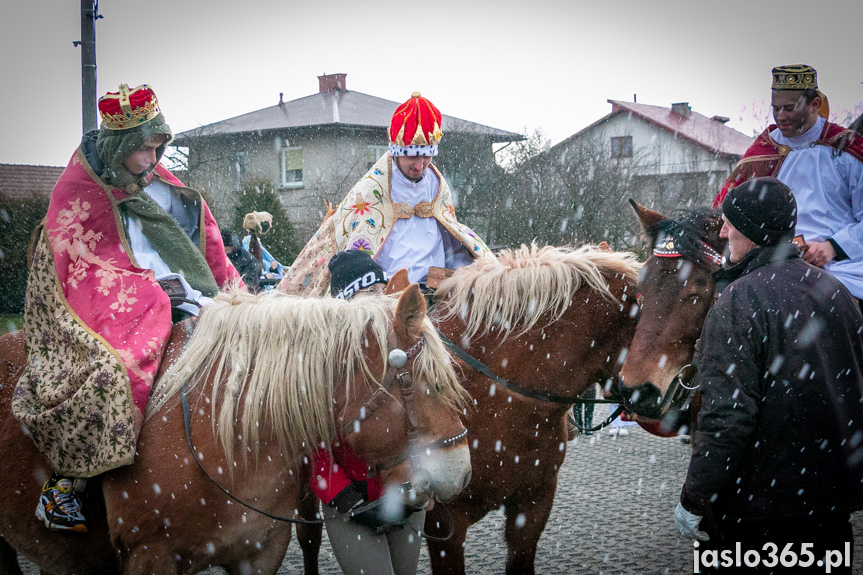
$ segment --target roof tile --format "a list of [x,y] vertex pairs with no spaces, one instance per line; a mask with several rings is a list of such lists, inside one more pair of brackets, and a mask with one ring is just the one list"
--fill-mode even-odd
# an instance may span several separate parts
[[[183,145],[193,138],[283,129],[331,125],[358,126],[388,129],[393,112],[400,103],[349,90],[342,91],[334,90],[297,99],[183,132],[177,135],[175,143]],[[444,115],[442,129],[452,131],[486,135],[496,142],[523,140],[521,135]]]
[[0,164],[0,198],[12,198],[16,199],[35,196],[49,197],[57,181],[64,170],[64,167],[32,165]]

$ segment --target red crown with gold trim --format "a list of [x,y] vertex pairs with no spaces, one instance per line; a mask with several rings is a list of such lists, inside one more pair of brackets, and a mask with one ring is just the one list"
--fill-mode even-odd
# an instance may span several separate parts
[[149,85],[145,84],[132,89],[125,84],[121,84],[117,93],[109,92],[98,101],[98,108],[104,127],[111,130],[124,130],[140,126],[148,122],[161,113],[155,93]]
[[[398,147],[406,149],[410,148],[416,150],[426,146],[429,152],[434,146],[434,153],[442,135],[441,127],[442,116],[440,111],[427,99],[421,96],[420,92],[414,92],[410,99],[397,108],[392,118],[389,130],[389,137],[390,143]],[[413,155],[426,155],[424,154],[409,154]]]

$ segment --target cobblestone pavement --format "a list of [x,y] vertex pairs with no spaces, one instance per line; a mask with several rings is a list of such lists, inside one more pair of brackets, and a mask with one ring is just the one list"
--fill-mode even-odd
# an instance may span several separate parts
[[[673,524],[673,515],[688,464],[691,448],[676,438],[659,438],[631,426],[627,436],[613,437],[603,433],[580,437],[569,443],[566,459],[561,469],[555,503],[537,552],[536,571],[541,574],[598,575],[632,575],[693,573],[693,548],[690,542],[679,539]],[[469,574],[495,574],[504,572],[506,551],[503,539],[503,516],[494,511],[469,530],[466,549],[466,569]],[[293,541],[279,574],[302,574],[302,558],[299,546]],[[863,513],[855,515],[855,572],[863,573]],[[341,573],[326,539],[320,553],[321,574]],[[424,545],[418,573],[431,574],[427,551]]]
[[[631,575],[692,573],[693,549],[691,542],[679,540],[673,525],[673,514],[690,455],[690,447],[673,438],[656,438],[637,428],[629,428],[629,436],[613,437],[603,433],[580,437],[569,443],[567,455],[561,470],[555,504],[539,545],[536,563],[537,574],[562,573],[576,575]],[[494,511],[469,530],[466,550],[467,572],[471,574],[495,574],[504,572],[506,549],[502,538],[503,516]],[[294,539],[278,574],[299,574],[303,572],[301,550]],[[863,573],[863,512],[855,515],[855,572]],[[320,557],[321,574],[341,573],[325,535]],[[430,564],[425,546],[420,559],[419,574],[431,574]],[[25,562],[25,575],[34,575],[39,572]],[[211,575],[223,572],[219,568],[206,571]]]

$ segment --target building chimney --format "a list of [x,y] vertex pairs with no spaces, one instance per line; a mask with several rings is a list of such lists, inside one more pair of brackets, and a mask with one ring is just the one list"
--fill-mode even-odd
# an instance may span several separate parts
[[335,91],[346,92],[346,73],[339,73],[337,74],[325,74],[321,76],[318,76],[319,82],[319,93],[323,93]]
[[718,122],[722,124],[725,124],[730,121],[729,117],[720,116],[716,115],[711,118],[711,120]]
[[679,115],[683,117],[689,117],[691,114],[691,108],[688,102],[682,102],[678,103],[673,103],[671,109],[672,112]]
[[284,107],[284,103],[283,98],[284,95],[283,92],[280,92],[279,103],[277,104],[281,107]]

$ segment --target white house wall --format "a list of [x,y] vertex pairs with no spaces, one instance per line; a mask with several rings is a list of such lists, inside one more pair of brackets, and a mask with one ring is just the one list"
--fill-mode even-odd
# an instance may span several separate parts
[[[728,174],[735,162],[719,158],[712,152],[664,129],[649,123],[636,115],[621,113],[612,117],[606,122],[595,127],[591,135],[593,141],[600,141],[609,154],[611,149],[611,138],[631,136],[633,144],[633,158],[628,161],[637,161],[642,169],[641,173],[652,175],[667,175],[679,173],[706,172],[723,172]],[[717,122],[718,128],[723,126]]]

